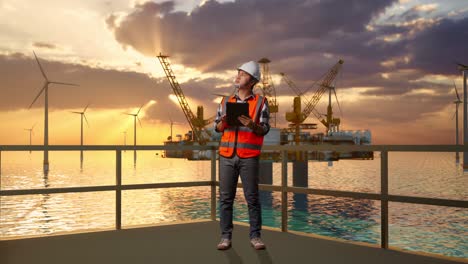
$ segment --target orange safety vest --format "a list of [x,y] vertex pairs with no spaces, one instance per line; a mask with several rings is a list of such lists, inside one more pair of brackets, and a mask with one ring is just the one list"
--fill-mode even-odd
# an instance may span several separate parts
[[[235,151],[240,158],[247,158],[256,157],[260,155],[263,142],[264,136],[259,136],[254,133],[252,129],[244,126],[228,126],[224,129],[219,147],[219,154],[224,157],[228,158],[233,156]],[[249,115],[253,122],[258,123],[261,111],[266,99],[262,96],[258,95],[254,95],[254,99],[250,99],[247,101],[249,105]],[[225,114],[226,110],[226,102],[237,102],[235,96],[227,97],[223,98],[222,105],[222,114]]]

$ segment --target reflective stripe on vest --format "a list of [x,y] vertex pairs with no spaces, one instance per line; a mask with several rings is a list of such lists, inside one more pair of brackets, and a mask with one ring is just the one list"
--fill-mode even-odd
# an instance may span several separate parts
[[[223,132],[219,148],[220,156],[229,157],[233,156],[235,150],[238,156],[242,158],[246,158],[259,156],[261,148],[263,144],[263,136],[256,135],[250,128],[242,126],[238,127],[231,127],[227,126]],[[258,95],[254,95],[254,98],[247,101],[249,105],[249,115],[255,123],[258,123],[263,105],[266,99],[263,97]],[[237,99],[233,96],[223,98],[222,107],[222,114],[225,114],[227,102],[237,102]]]

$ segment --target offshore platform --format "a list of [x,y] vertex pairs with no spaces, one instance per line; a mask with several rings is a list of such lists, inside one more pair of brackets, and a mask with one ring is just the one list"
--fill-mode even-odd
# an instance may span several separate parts
[[[328,144],[339,145],[371,145],[371,132],[367,130],[340,130],[341,119],[334,117],[332,105],[332,93],[335,97],[341,112],[335,88],[332,84],[342,67],[344,61],[340,60],[309,88],[301,91],[285,73],[280,73],[282,79],[296,95],[293,100],[292,112],[286,112],[286,119],[289,123],[287,128],[277,128],[277,115],[279,107],[276,97],[276,92],[269,69],[270,59],[263,58],[258,61],[261,67],[262,79],[254,89],[254,93],[260,93],[268,98],[270,113],[270,132],[265,136],[264,145],[301,145],[305,144],[318,145]],[[196,116],[192,111],[177,80],[167,56],[160,53],[157,57],[163,69],[191,129],[183,136],[179,134],[174,138],[172,134],[172,120],[171,124],[171,134],[163,144],[168,145],[210,145],[217,146],[222,135],[214,131],[213,123],[215,117],[204,119],[204,106],[197,106]],[[373,159],[373,152],[363,151],[342,152],[328,151],[313,151],[304,153],[295,152],[289,153],[288,160],[301,162],[310,160],[325,161],[336,161],[342,159]],[[211,159],[211,151],[196,151],[166,150],[163,157],[170,158],[186,158],[192,160]],[[328,92],[328,105],[326,114],[322,114],[315,108],[325,93]],[[325,132],[311,133],[311,130],[317,129],[317,123],[304,123],[312,113],[325,128]],[[279,153],[272,151],[263,151],[261,157],[262,161],[279,161]],[[307,93],[314,87],[318,87],[311,97],[307,98]]]

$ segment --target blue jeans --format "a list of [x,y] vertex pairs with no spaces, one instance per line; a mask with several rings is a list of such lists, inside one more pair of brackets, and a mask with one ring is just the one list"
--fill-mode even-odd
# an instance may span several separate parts
[[251,239],[255,237],[260,237],[262,223],[261,212],[261,207],[259,197],[258,182],[259,184],[259,158],[239,158],[236,154],[231,158],[227,158],[220,156],[219,162],[220,202],[220,223],[222,238],[232,239],[233,223],[233,204],[236,194],[237,185],[239,176],[240,175],[243,186],[244,195],[248,205],[250,229],[249,235]]

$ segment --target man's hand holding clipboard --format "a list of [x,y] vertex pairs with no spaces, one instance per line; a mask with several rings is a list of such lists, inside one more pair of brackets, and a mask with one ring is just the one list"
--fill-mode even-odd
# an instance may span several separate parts
[[243,124],[241,125],[251,128],[253,125],[253,121],[250,117],[242,115],[238,117],[239,122]]
[[247,103],[238,103],[228,102],[226,106],[227,106],[226,112],[227,116],[227,124],[230,126],[245,126],[249,124],[248,120],[252,120],[249,116],[249,104]]

